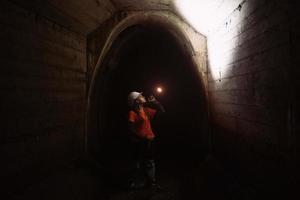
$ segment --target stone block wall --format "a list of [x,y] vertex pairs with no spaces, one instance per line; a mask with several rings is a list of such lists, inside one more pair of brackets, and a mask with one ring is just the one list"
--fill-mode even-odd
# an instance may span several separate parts
[[288,174],[292,156],[291,151],[294,147],[292,143],[293,135],[290,125],[290,116],[293,92],[293,88],[290,70],[290,34],[288,8],[288,3],[279,0],[269,1],[246,0],[241,2],[236,7],[232,7],[230,14],[223,17],[223,21],[210,32],[208,38],[209,92],[213,132],[212,132],[214,153],[226,161],[231,161],[231,165],[237,167],[254,180],[263,181],[267,180],[271,182],[275,179],[280,179]]
[[85,37],[74,32],[15,4],[8,1],[0,1],[0,30],[1,49],[0,86],[1,98],[0,154],[1,158],[0,173],[0,178],[3,188],[7,193],[14,192],[29,185],[38,177],[43,177],[52,170],[78,158],[83,151],[84,140],[86,83],[86,41]]

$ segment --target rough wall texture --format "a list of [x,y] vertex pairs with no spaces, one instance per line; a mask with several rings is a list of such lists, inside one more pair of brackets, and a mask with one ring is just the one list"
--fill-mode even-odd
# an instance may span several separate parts
[[19,186],[29,184],[38,175],[77,158],[81,152],[83,143],[85,103],[86,41],[84,37],[74,33],[63,27],[58,26],[50,21],[7,1],[0,1],[0,25],[1,55],[0,84],[1,98],[0,155],[1,159],[0,172],[0,179],[8,188],[17,190]]
[[291,78],[292,90],[293,94],[292,99],[292,103],[290,106],[290,124],[292,135],[292,139],[291,143],[294,145],[293,152],[294,156],[296,159],[295,168],[299,170],[300,164],[300,126],[300,92],[299,94],[300,88],[300,80],[298,76],[300,72],[300,59],[299,54],[300,48],[299,50],[300,42],[300,19],[297,13],[299,13],[299,3],[295,0],[290,0],[290,10],[289,14],[290,28],[291,55],[291,67],[290,71],[292,75]]
[[289,22],[287,12],[287,6],[284,1],[273,1],[250,0],[241,2],[240,7],[232,8],[232,12],[208,37],[209,51],[216,55],[217,61],[210,60],[209,88],[210,102],[212,114],[214,146],[215,153],[228,160],[235,161],[231,164],[241,167],[245,173],[249,173],[253,178],[262,179],[273,177],[275,172],[278,176],[287,172],[285,166],[291,158],[292,136],[289,126],[289,116],[291,100],[290,60]]
[[89,83],[90,83],[97,63],[102,50],[103,49],[108,37],[112,30],[120,21],[126,17],[126,15],[120,12],[118,13],[117,13],[111,18],[107,20],[103,23],[94,31],[88,35],[87,40],[87,69],[88,87],[89,89]]
[[[149,23],[152,19],[154,25],[156,23],[161,23],[162,19],[168,22],[166,24],[174,26],[181,30],[183,34],[191,44],[185,44],[185,48],[190,49],[187,51],[192,51],[191,55],[198,66],[200,74],[203,78],[203,83],[206,84],[206,68],[207,70],[206,61],[207,54],[206,49],[206,39],[203,35],[198,33],[194,29],[181,19],[171,12],[165,11],[121,11],[123,12],[118,12],[111,18],[107,20],[103,23],[94,31],[88,35],[87,40],[87,58],[88,68],[87,66],[88,81],[90,84],[97,63],[102,51],[103,55],[109,49],[105,49],[105,45],[110,44],[114,41],[119,33],[118,31],[122,31],[122,30],[133,25]],[[172,32],[173,30],[169,30]],[[110,38],[108,37],[113,36]]]

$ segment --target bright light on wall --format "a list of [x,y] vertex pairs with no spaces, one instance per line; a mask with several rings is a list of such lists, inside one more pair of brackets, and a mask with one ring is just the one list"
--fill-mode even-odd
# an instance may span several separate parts
[[234,38],[237,31],[236,30],[232,31],[232,24],[238,24],[241,18],[241,14],[240,9],[238,9],[240,5],[245,3],[245,0],[179,0],[175,0],[175,6],[180,15],[181,15],[185,18],[187,22],[199,32],[207,36],[207,41],[208,55],[210,71],[212,75],[213,79],[220,79],[227,74],[228,64],[230,64],[234,58],[236,52],[232,51],[236,45],[238,41]]
[[215,13],[213,13],[220,4],[220,0],[175,0],[175,6],[179,12],[195,29],[203,34],[207,35],[209,31],[216,22],[218,19],[218,15]]

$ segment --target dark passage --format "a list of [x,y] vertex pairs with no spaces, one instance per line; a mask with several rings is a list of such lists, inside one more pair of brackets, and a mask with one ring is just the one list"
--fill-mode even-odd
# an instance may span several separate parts
[[[145,1],[113,0],[40,1],[2,0],[0,4],[1,49],[0,86],[1,97],[0,110],[1,115],[0,136],[0,199],[63,200],[71,199],[86,200],[101,199],[105,200],[196,199],[298,199],[300,158],[300,114],[299,44],[299,19],[295,0],[229,1],[220,0],[208,1],[185,1],[157,0]],[[127,187],[134,168],[131,144],[129,140],[127,95],[132,91],[142,92],[146,97],[153,94],[165,108],[166,113],[153,119],[153,129],[156,134],[156,164],[157,180],[163,189],[159,191],[149,188],[131,191]],[[162,87],[162,94],[156,92],[156,87]]]
[[[97,118],[93,119],[97,127],[89,147],[90,151],[96,162],[79,162],[59,172],[55,172],[47,178],[19,193],[14,194],[13,199],[114,199],[118,200],[135,199],[139,200],[148,199],[197,199],[201,198],[218,199],[242,199],[246,196],[253,195],[251,190],[246,188],[242,189],[233,174],[226,172],[218,162],[207,154],[208,149],[207,124],[207,109],[201,81],[196,75],[197,70],[186,50],[177,43],[175,37],[160,27],[134,26],[124,31],[113,45],[103,65],[95,87],[97,105],[94,106]],[[158,191],[147,188],[139,190],[128,190],[127,186],[133,167],[127,120],[127,94],[134,90],[144,93],[145,97],[153,93],[164,106],[167,113],[155,118],[153,125],[157,143],[156,160],[157,179],[163,190]],[[155,93],[156,86],[161,86],[164,90],[162,94]]]
[[[202,82],[197,75],[197,69],[191,59],[191,55],[177,42],[176,38],[162,27],[142,26],[134,26],[124,31],[116,40],[106,58],[96,82],[94,104],[92,108],[96,117],[92,118],[96,128],[89,139],[89,151],[96,162],[81,161],[60,171],[55,171],[46,178],[37,181],[29,187],[20,190],[12,195],[12,199],[83,199],[87,200],[100,199],[122,200],[133,199],[139,200],[154,199],[254,199],[258,197],[259,193],[249,185],[242,182],[237,175],[234,168],[226,168],[211,156],[208,153],[209,142],[208,133],[207,108]],[[128,107],[127,102],[127,95],[133,90],[143,92],[145,96],[154,95],[164,106],[166,111],[165,115],[157,116],[153,122],[153,129],[157,136],[156,166],[158,183],[163,187],[159,191],[147,188],[139,190],[128,190],[127,186],[133,167],[127,120]],[[163,89],[163,93],[158,94],[155,89],[160,85]]]
[[[206,121],[207,115],[205,100],[201,84],[201,80],[196,75],[197,70],[191,59],[191,55],[188,55],[171,34],[159,27],[155,28],[151,27],[138,26],[134,26],[123,32],[114,44],[111,51],[107,57],[105,65],[102,70],[102,82],[100,82],[98,91],[101,95],[99,110],[99,144],[100,149],[97,158],[103,167],[109,171],[106,173],[112,176],[108,179],[116,185],[126,185],[127,176],[130,172],[132,166],[131,159],[131,147],[129,141],[129,134],[127,120],[128,105],[127,104],[127,95],[132,91],[144,92],[145,97],[153,94],[164,106],[167,113],[158,116],[153,120],[153,128],[156,135],[156,148],[157,172],[161,178],[171,169],[176,168],[172,175],[167,175],[174,178],[185,171],[189,171],[193,165],[201,161],[205,153],[207,127]],[[162,87],[164,91],[160,95],[155,91],[158,86]],[[189,169],[184,169],[181,167],[188,167]],[[105,88],[101,84],[105,83]]]
[[[127,114],[128,110],[127,101],[127,95],[132,91],[144,92],[145,97],[152,94],[163,104],[167,112],[154,120],[154,129],[158,137],[160,154],[167,154],[167,157],[178,156],[185,157],[189,155],[193,156],[193,152],[197,152],[201,151],[202,136],[206,130],[204,122],[207,116],[206,107],[204,99],[204,95],[201,86],[201,80],[197,79],[195,67],[190,59],[190,55],[186,55],[171,35],[158,29],[152,29],[144,27],[133,27],[126,30],[115,43],[107,64],[104,70],[106,86],[100,90],[100,94],[104,94],[101,98],[102,104],[99,109],[100,114],[103,120],[99,122],[103,132],[98,134],[103,134],[109,137],[114,141],[127,137]],[[154,90],[159,86],[163,87],[164,92],[159,94]],[[118,155],[121,148],[115,148]]]

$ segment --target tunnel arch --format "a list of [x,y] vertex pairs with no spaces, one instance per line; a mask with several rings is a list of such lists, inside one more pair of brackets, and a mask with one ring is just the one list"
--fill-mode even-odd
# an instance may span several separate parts
[[[186,29],[184,29],[178,25],[178,22],[167,15],[162,15],[155,13],[145,13],[143,14],[137,14],[126,18],[119,23],[114,27],[105,43],[100,55],[92,77],[91,83],[88,94],[87,110],[86,133],[86,152],[93,157],[97,154],[98,150],[97,137],[100,131],[99,122],[99,115],[98,110],[100,105],[99,102],[101,95],[99,92],[99,82],[103,81],[103,72],[107,69],[108,64],[114,57],[112,49],[114,45],[117,41],[121,34],[129,30],[133,27],[140,26],[146,27],[152,29],[160,29],[174,39],[174,41],[182,51],[189,58],[194,71],[198,78],[202,93],[202,102],[207,112],[207,107],[205,91],[205,85],[203,75],[199,70],[197,62],[195,59],[195,52],[193,46],[186,33]],[[205,140],[208,140],[208,133],[204,133]],[[207,113],[206,114],[205,122],[201,123],[206,123],[208,119]],[[103,82],[101,87],[103,87]]]

